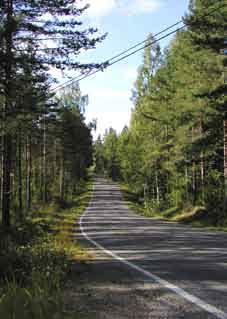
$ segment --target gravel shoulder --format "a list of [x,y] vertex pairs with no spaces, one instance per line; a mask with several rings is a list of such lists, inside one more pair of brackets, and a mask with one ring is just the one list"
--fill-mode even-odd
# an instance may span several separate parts
[[65,293],[66,309],[70,312],[77,312],[80,319],[168,319],[184,318],[189,319],[195,318],[196,319],[215,318],[200,309],[162,287],[158,284],[148,280],[139,274],[118,262],[99,252],[97,252],[92,249],[88,249],[90,254],[94,256],[92,260],[80,263],[74,265],[69,279],[66,286]]

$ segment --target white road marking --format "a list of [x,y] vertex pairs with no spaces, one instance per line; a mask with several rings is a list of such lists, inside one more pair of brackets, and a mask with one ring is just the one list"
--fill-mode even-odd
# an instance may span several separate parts
[[[153,280],[190,302],[196,305],[214,316],[219,319],[227,319],[227,314],[221,310],[197,297],[189,293],[183,289],[175,285],[144,269],[122,257],[105,248],[90,237],[85,231],[83,227],[83,219],[85,218],[88,208],[87,208],[84,213],[81,217],[79,221],[80,229],[83,236],[96,247],[103,251],[107,254],[111,256],[116,260],[117,260],[131,268],[141,273],[147,277]],[[89,206],[92,202],[93,196],[93,192]],[[93,188],[94,191],[94,185]]]

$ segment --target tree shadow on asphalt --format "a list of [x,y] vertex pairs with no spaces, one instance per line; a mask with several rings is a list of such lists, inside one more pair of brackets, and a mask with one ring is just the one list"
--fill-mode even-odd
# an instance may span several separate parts
[[70,310],[77,310],[79,318],[108,319],[167,319],[185,318],[188,319],[201,319],[214,318],[200,309],[155,283],[150,280],[144,279],[144,277],[138,273],[125,267],[117,261],[101,259],[90,261],[85,263],[75,264],[70,276],[65,294],[67,302],[66,306]]

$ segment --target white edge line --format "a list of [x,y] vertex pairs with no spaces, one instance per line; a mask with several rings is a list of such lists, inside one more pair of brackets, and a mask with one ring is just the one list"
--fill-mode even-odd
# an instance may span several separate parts
[[142,268],[124,258],[121,257],[109,250],[104,247],[91,238],[85,231],[83,225],[83,220],[87,213],[88,209],[92,202],[94,193],[94,183],[93,185],[93,192],[90,201],[89,205],[85,211],[80,218],[79,223],[80,229],[83,236],[91,243],[98,248],[122,263],[135,270],[141,273],[150,279],[151,279],[160,284],[166,288],[190,302],[201,308],[207,312],[215,316],[219,319],[227,319],[227,314],[221,310],[212,305],[207,303],[201,299],[189,293],[183,289],[169,282],[150,272],[145,270]]

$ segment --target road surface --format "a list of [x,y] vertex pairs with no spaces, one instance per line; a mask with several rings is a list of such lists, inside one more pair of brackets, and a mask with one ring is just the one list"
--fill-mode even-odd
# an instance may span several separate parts
[[[166,313],[159,318],[227,318],[227,234],[223,232],[216,232],[193,228],[175,223],[164,222],[140,216],[129,210],[124,202],[118,185],[101,178],[96,178],[94,185],[93,196],[89,206],[80,220],[81,231],[86,240],[108,259],[108,267],[102,264],[101,272],[105,273],[109,271],[110,265],[118,263],[118,267],[123,267],[125,272],[130,272],[130,282],[143,282],[144,287],[149,284],[150,289],[156,288],[165,291],[169,300],[169,308],[173,307],[173,303],[179,303],[178,312],[170,316]],[[150,313],[146,318],[157,318]],[[153,309],[154,313],[158,309]]]

